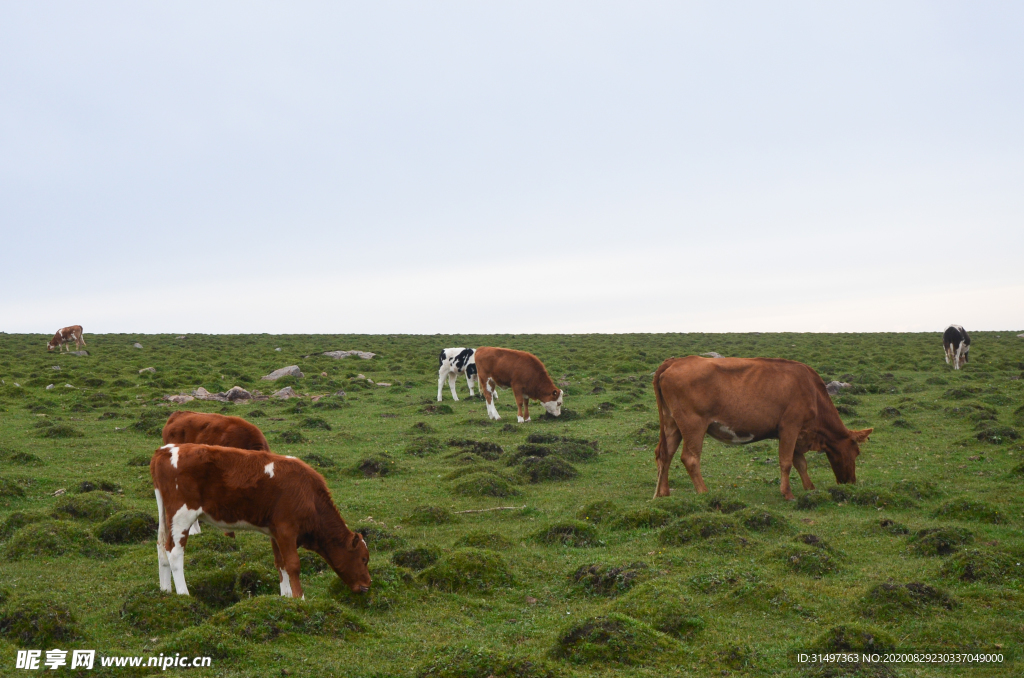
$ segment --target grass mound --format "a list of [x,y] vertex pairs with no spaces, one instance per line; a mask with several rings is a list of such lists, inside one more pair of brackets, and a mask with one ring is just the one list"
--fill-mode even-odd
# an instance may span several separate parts
[[500,534],[491,532],[474,531],[467,534],[462,537],[455,542],[454,546],[459,547],[467,547],[483,549],[487,549],[500,552],[507,550],[513,547],[513,543],[509,540]]
[[329,457],[315,453],[308,453],[299,458],[311,467],[318,470],[325,471],[336,467],[337,465],[335,461]]
[[670,523],[675,517],[672,513],[658,508],[645,507],[629,511],[624,513],[613,522],[613,526],[622,529],[646,529],[662,527]]
[[763,509],[746,508],[748,509],[741,509],[732,515],[737,520],[748,530],[755,532],[788,532],[791,528],[789,521],[784,517],[774,512]]
[[510,586],[513,582],[513,576],[507,564],[499,553],[482,549],[464,548],[452,552],[435,565],[421,572],[419,576],[420,580],[432,587],[446,592],[465,591],[485,592],[497,587]]
[[922,556],[943,556],[951,554],[974,541],[974,534],[967,529],[952,527],[941,527],[939,528],[928,528],[917,531],[909,540],[909,548],[912,553]]
[[837,556],[822,548],[811,547],[796,543],[782,546],[776,549],[773,554],[775,558],[783,563],[793,572],[817,578],[839,571],[840,567]]
[[355,527],[354,531],[359,532],[363,537],[371,551],[389,551],[404,546],[407,542],[404,538],[386,530],[375,526]]
[[840,625],[828,629],[814,641],[813,648],[829,652],[861,652],[880,653],[896,649],[896,642],[892,637],[883,632],[873,628],[856,625]]
[[162,592],[156,586],[146,585],[130,591],[120,611],[120,617],[129,626],[142,634],[157,634],[178,631],[201,623],[209,614],[207,609],[197,598]]
[[530,456],[522,459],[519,465],[519,474],[528,482],[532,484],[549,481],[571,480],[579,475],[578,470],[568,462],[555,456],[541,457]]
[[313,551],[303,549],[299,551],[300,561],[300,576],[310,576],[327,571],[331,568],[322,556]]
[[45,462],[39,457],[31,453],[20,451],[5,451],[0,454],[0,460],[13,465],[24,466],[44,466]]
[[601,501],[592,502],[579,509],[576,513],[576,519],[596,524],[610,521],[620,514],[617,506],[614,502],[607,500],[599,500]]
[[157,650],[165,655],[173,655],[177,653],[188,656],[207,656],[217,660],[233,659],[242,655],[243,649],[237,638],[220,627],[207,624],[202,624],[192,628],[187,628],[177,633],[165,642],[158,646]]
[[679,517],[705,512],[706,508],[695,500],[689,496],[677,496],[679,495],[665,498],[657,498],[655,501],[656,507],[667,511]]
[[515,496],[520,493],[508,480],[494,473],[488,472],[470,474],[462,478],[464,479],[453,487],[453,493],[460,496],[477,497],[506,497]]
[[956,603],[946,591],[920,582],[901,584],[888,582],[876,585],[870,588],[861,601],[860,605],[861,613],[869,617],[884,620],[889,620],[902,613],[918,613],[930,608],[943,608],[949,610],[955,607]]
[[996,584],[1005,584],[1024,580],[1024,559],[998,551],[971,549],[956,554],[945,562],[941,569],[941,574],[947,578],[965,582],[986,582]]
[[916,500],[924,500],[934,498],[940,494],[934,483],[928,481],[900,480],[893,484],[892,488],[893,492],[897,493]]
[[803,533],[796,535],[793,539],[794,542],[821,549],[830,552],[834,552],[834,550],[828,542],[817,535],[809,533]]
[[138,543],[156,538],[158,525],[156,517],[147,512],[135,510],[117,512],[96,528],[95,534],[101,541],[111,544],[117,544]]
[[405,453],[417,457],[424,457],[433,455],[439,453],[445,449],[441,442],[434,438],[426,437],[418,437],[409,443],[405,449]]
[[357,463],[353,469],[353,474],[369,478],[382,477],[390,475],[396,471],[395,462],[389,455],[382,453],[363,458]]
[[365,631],[366,627],[358,617],[342,608],[338,603],[330,600],[307,601],[277,596],[261,596],[242,601],[214,615],[209,623],[226,629],[245,640],[257,642],[271,641],[286,633],[294,633],[329,637],[348,640]]
[[574,624],[560,634],[552,651],[553,656],[577,664],[587,664],[591,663],[637,665],[656,660],[659,656],[676,651],[678,647],[673,640],[645,624],[622,614],[611,613],[607,615],[588,618]]
[[966,497],[952,500],[946,502],[936,509],[933,515],[949,519],[960,520],[968,522],[978,522],[994,524],[1004,524],[1008,522],[1006,516],[998,509],[984,502],[978,501]]
[[400,594],[414,584],[414,576],[409,570],[387,563],[371,563],[370,568],[372,583],[369,593],[354,593],[340,578],[334,577],[328,587],[328,594],[335,600],[349,607],[364,610],[382,611],[391,609],[398,604]]
[[23,647],[47,649],[64,645],[80,636],[78,620],[66,606],[43,596],[30,596],[13,601],[0,612],[0,635]]
[[197,599],[212,609],[221,609],[237,603],[241,598],[235,587],[236,577],[236,571],[230,568],[224,568],[205,572],[189,577],[188,585],[189,593]]
[[51,519],[44,513],[33,511],[17,511],[10,514],[0,525],[0,541],[6,540],[19,530],[29,524]]
[[105,520],[117,512],[125,510],[124,506],[119,500],[108,493],[96,491],[77,495],[65,495],[58,500],[53,510],[54,517],[61,518],[73,518],[94,521],[101,521]]
[[432,653],[430,657],[418,668],[415,674],[416,678],[556,678],[559,674],[542,662],[527,658],[516,657],[481,649],[457,648],[440,648]]
[[441,554],[438,548],[426,546],[420,546],[412,549],[397,551],[391,555],[391,560],[395,565],[417,571],[425,569],[435,564],[439,559]]
[[247,564],[238,568],[235,574],[233,587],[238,599],[261,595],[273,595],[280,592],[280,575],[276,570],[254,564]]
[[694,613],[693,606],[685,601],[685,593],[675,581],[655,580],[641,583],[619,598],[613,609],[635,619],[643,621],[657,630],[679,639],[690,639],[706,627],[706,621]]
[[813,510],[825,505],[834,504],[833,496],[829,492],[822,490],[812,490],[797,496],[796,508],[803,510]]
[[448,446],[459,448],[463,453],[467,452],[481,457],[489,461],[493,461],[499,458],[504,452],[503,448],[497,444],[485,441],[477,441],[469,439],[449,439],[447,442]]
[[706,503],[708,510],[728,514],[747,508],[746,504],[740,501],[721,494],[709,494],[706,499]]
[[296,444],[308,442],[308,439],[298,430],[286,430],[277,434],[276,438],[277,442],[288,444]]
[[448,510],[440,507],[426,506],[418,506],[413,508],[411,513],[405,518],[405,522],[415,525],[437,525],[451,523],[455,521],[455,516]]
[[322,417],[310,417],[308,416],[303,418],[300,424],[300,428],[310,430],[316,430],[331,431],[332,429],[331,425]]
[[201,552],[224,553],[231,553],[238,552],[240,548],[236,540],[226,536],[220,531],[207,526],[200,534],[189,538],[188,543],[188,549],[195,555]]
[[9,497],[23,497],[25,493],[21,487],[12,480],[5,478],[0,478],[0,498]]
[[85,433],[71,426],[63,424],[57,424],[42,428],[38,434],[38,437],[52,439],[61,439],[84,438]]
[[4,548],[4,555],[7,560],[15,561],[35,557],[53,557],[67,555],[79,555],[92,558],[107,558],[113,555],[109,547],[102,543],[86,530],[72,523],[64,521],[45,520],[31,523],[16,532]]
[[568,521],[555,524],[543,529],[535,534],[535,538],[541,543],[549,545],[560,545],[574,547],[589,547],[601,545],[597,538],[597,531],[593,526],[584,522]]
[[712,537],[737,533],[742,529],[739,523],[732,517],[714,514],[696,514],[681,519],[665,528],[659,534],[659,543],[666,546],[680,546],[695,540],[707,539]]
[[[529,446],[541,446],[550,454],[555,454],[569,461],[582,462],[590,460],[597,456],[599,443],[595,440],[591,440],[544,434],[532,434],[526,439]],[[521,452],[525,446],[518,447]]]
[[909,529],[904,524],[889,518],[881,518],[878,523],[878,527],[885,532],[894,535],[905,535],[909,534]]
[[866,506],[892,508],[910,508],[915,506],[914,502],[909,499],[878,488],[871,488],[854,485],[842,485],[834,487],[830,487],[827,491],[836,503],[850,503],[860,506]]
[[576,588],[590,595],[614,596],[629,590],[647,570],[647,564],[642,562],[637,562],[617,567],[601,563],[581,566],[570,575],[569,579]]
[[75,493],[86,493],[96,491],[101,491],[115,494],[121,492],[121,486],[115,483],[105,480],[92,481],[88,480],[82,480],[75,488]]
[[993,426],[985,428],[976,434],[976,439],[982,442],[998,445],[1021,439],[1020,433],[1014,428],[1006,426]]

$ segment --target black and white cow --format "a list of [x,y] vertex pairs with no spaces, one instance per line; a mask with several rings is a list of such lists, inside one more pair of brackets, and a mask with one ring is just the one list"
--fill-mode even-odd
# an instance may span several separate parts
[[970,348],[971,341],[969,336],[962,326],[956,325],[951,325],[944,331],[943,338],[943,342],[947,364],[953,363],[954,369],[959,370],[962,366],[968,362],[968,352]]
[[458,401],[455,386],[457,376],[460,372],[465,374],[471,398],[474,394],[473,390],[477,377],[477,368],[475,362],[475,349],[467,348],[449,348],[441,351],[439,358],[439,375],[437,400],[442,401],[442,389],[444,381],[447,377],[454,401]]

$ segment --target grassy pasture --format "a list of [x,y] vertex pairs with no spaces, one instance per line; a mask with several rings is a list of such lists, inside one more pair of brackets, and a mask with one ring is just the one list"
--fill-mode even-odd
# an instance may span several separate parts
[[[943,360],[939,334],[733,334],[428,336],[241,336],[87,335],[89,357],[46,353],[47,335],[0,335],[0,675],[13,674],[15,648],[93,648],[109,654],[211,654],[214,668],[187,670],[194,676],[872,676],[1009,676],[1018,668],[899,665],[818,670],[796,666],[796,650],[861,648],[1021,653],[1024,636],[1024,379],[1024,340],[1011,333],[977,333],[966,370],[954,373]],[[147,466],[164,420],[174,408],[245,416],[263,429],[276,452],[303,457],[323,473],[349,526],[367,529],[375,591],[367,598],[352,598],[313,553],[304,557],[305,604],[279,600],[268,538],[242,533],[233,542],[209,529],[188,541],[185,573],[194,597],[159,596],[152,519],[156,513]],[[795,359],[854,386],[835,401],[850,428],[876,427],[859,460],[858,485],[837,487],[823,454],[808,458],[817,492],[805,493],[793,472],[795,503],[779,495],[776,449],[767,443],[729,448],[707,438],[702,465],[710,495],[698,498],[678,461],[672,468],[673,497],[654,501],[657,416],[649,377],[663,358],[705,352]],[[441,347],[495,345],[533,351],[566,386],[565,415],[517,424],[511,392],[499,395],[500,422],[488,422],[482,399],[470,399],[460,376],[460,402],[436,402],[436,357]],[[218,393],[236,385],[268,394],[288,384],[308,397],[297,400],[171,405],[161,397],[202,387]],[[306,376],[263,383],[260,376],[296,363]],[[375,359],[331,359],[322,351],[373,350]],[[118,668],[111,675],[151,675]],[[502,506],[525,508],[463,513]]]

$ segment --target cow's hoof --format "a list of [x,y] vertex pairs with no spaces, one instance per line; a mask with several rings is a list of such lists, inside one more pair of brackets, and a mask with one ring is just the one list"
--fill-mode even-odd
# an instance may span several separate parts
[[524,423],[525,421],[523,417],[519,416],[517,416],[517,422],[520,423]]

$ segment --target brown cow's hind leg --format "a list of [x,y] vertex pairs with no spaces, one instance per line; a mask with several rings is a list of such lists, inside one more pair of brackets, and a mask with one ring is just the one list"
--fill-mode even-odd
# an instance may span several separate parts
[[670,495],[669,474],[671,463],[682,439],[679,429],[670,416],[663,413],[661,417],[659,441],[655,451],[655,458],[657,466],[658,476],[655,498],[662,497]]

